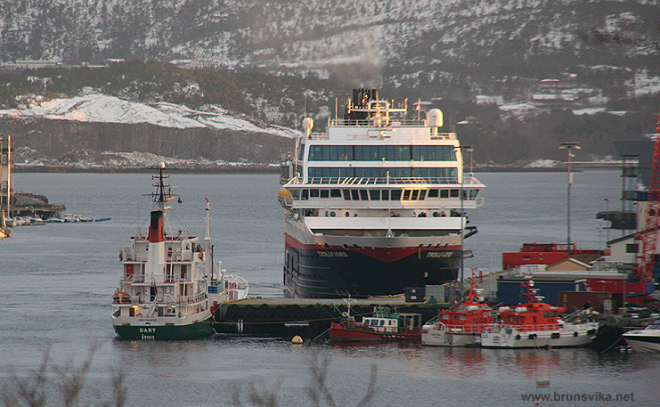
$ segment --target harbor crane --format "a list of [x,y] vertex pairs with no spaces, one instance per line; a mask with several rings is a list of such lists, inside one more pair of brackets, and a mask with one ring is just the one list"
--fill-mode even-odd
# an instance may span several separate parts
[[660,227],[660,113],[656,129],[656,133],[652,163],[650,182],[648,189],[647,206],[646,208],[644,228],[636,233],[636,241],[641,240],[642,244],[641,251],[637,249],[635,280],[646,283],[653,283],[653,271],[657,256],[656,252],[658,236],[658,230]]

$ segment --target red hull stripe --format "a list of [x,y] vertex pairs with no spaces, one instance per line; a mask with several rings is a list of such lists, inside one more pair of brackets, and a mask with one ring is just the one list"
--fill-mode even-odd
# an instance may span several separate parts
[[285,233],[285,246],[303,250],[334,251],[353,252],[368,256],[382,262],[390,263],[404,259],[412,255],[424,253],[424,258],[427,252],[433,252],[460,251],[460,245],[453,245],[434,247],[403,247],[387,248],[359,247],[350,246],[346,247],[340,246],[329,246],[314,244],[304,244],[287,233]]

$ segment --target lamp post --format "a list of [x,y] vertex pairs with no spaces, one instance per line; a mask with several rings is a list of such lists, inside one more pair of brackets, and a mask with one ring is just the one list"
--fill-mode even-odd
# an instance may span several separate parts
[[[609,199],[607,198],[604,199],[606,206],[606,211],[607,215],[605,216],[609,216]],[[606,230],[606,238],[608,242],[609,240],[609,231],[610,227],[607,227]]]
[[572,176],[571,167],[571,158],[574,157],[573,153],[570,151],[573,149],[579,150],[581,148],[577,142],[562,142],[559,148],[567,150],[567,167],[568,177],[567,200],[567,250],[569,258],[571,254],[571,241],[570,234],[571,230],[570,226],[571,212],[571,205],[570,207],[571,195]]
[[[460,186],[460,216],[461,220],[460,243],[460,298],[462,302],[464,293],[464,251],[463,247],[464,241],[465,221],[464,208],[464,163],[463,156],[461,153],[461,163]],[[472,146],[462,146],[453,148],[456,150],[472,152]]]

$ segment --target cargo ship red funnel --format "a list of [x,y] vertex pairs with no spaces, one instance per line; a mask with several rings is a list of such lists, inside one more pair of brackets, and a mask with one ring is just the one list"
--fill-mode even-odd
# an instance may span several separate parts
[[151,243],[158,243],[164,241],[164,231],[163,212],[159,210],[151,211],[151,218],[149,230],[148,241]]

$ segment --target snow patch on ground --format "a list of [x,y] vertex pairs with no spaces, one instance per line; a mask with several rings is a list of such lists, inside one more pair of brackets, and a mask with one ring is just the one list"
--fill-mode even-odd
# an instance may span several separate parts
[[180,129],[209,127],[220,130],[229,130],[270,134],[290,138],[300,135],[299,131],[278,126],[274,126],[263,128],[256,125],[247,120],[234,117],[226,113],[223,109],[215,107],[208,107],[206,111],[196,110],[170,103],[159,103],[152,105],[124,100],[116,97],[99,94],[87,94],[77,97],[46,100],[36,97],[26,101],[21,108],[0,110],[0,116],[7,116],[19,119],[24,118],[36,118],[54,120],[64,120],[86,122],[99,122],[133,124],[147,123],[159,126]]

